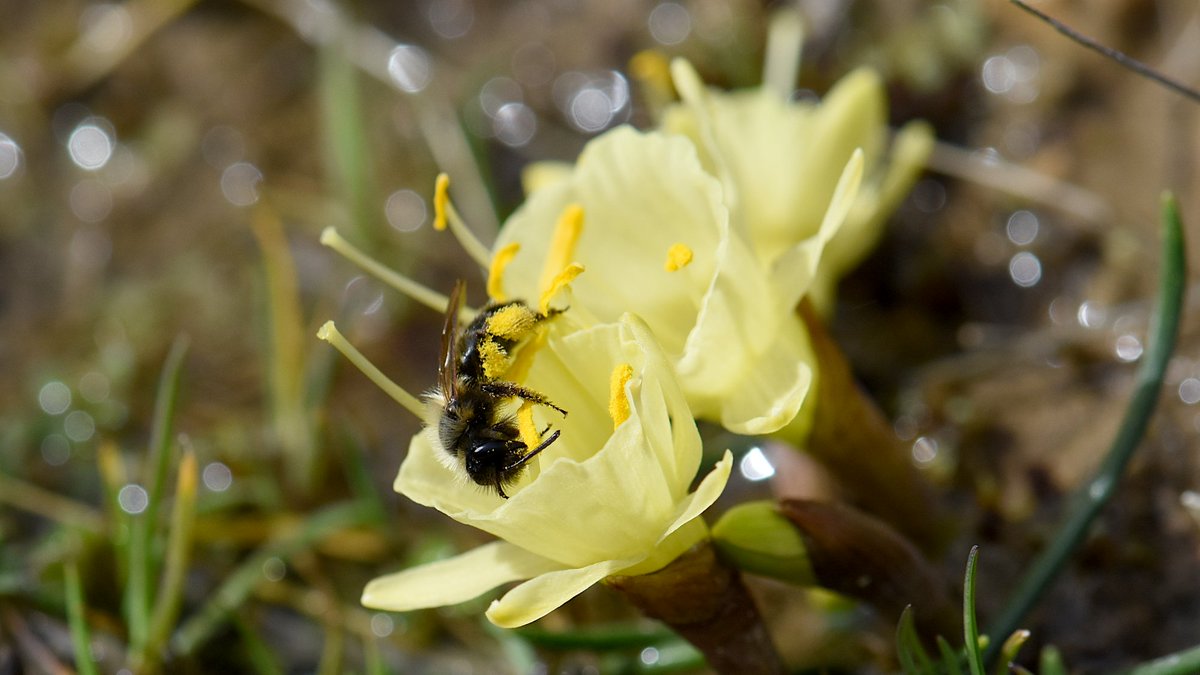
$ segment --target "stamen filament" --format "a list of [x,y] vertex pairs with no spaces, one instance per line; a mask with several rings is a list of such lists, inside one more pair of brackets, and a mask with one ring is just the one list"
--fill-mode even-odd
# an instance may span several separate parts
[[368,256],[347,241],[332,226],[325,228],[319,240],[322,244],[334,250],[366,271],[373,276],[420,303],[440,313],[445,313],[449,300],[446,296],[426,287],[407,277],[396,272]]
[[317,331],[317,337],[329,343],[339,351],[375,384],[402,406],[407,409],[419,418],[424,418],[425,407],[418,398],[409,393],[386,376],[352,345],[343,336],[336,327],[333,321],[328,321]]
[[503,278],[506,268],[518,252],[520,247],[519,242],[511,242],[496,252],[492,259],[487,282],[487,292],[490,299],[496,303],[504,302],[507,298],[503,288]]
[[435,212],[434,227],[438,230],[445,230],[448,221],[450,230],[466,253],[486,270],[490,262],[490,255],[489,250],[466,225],[450,200],[448,195],[449,179],[448,174],[442,173],[436,179],[434,202]]
[[631,364],[619,364],[614,369],[610,377],[610,398],[608,408],[615,430],[631,416],[631,410],[625,390],[626,384],[632,379],[634,372]]
[[764,63],[763,83],[765,88],[773,90],[784,100],[790,100],[795,87],[804,41],[804,27],[803,20],[799,13],[790,7],[776,11],[770,18]]

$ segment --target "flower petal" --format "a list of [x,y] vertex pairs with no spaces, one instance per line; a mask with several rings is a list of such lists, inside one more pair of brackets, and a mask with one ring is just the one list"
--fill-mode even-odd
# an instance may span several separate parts
[[478,547],[458,556],[408,569],[371,580],[364,589],[361,601],[365,607],[390,611],[404,611],[455,604],[473,599],[494,588],[508,582],[534,577],[562,569],[562,565],[536,555],[506,542],[493,542]]
[[[583,227],[576,250],[576,260],[588,270],[571,284],[577,305],[587,309],[600,322],[614,322],[627,311],[634,311],[648,322],[668,353],[679,354],[717,266],[713,254],[727,227],[728,216],[719,182],[701,168],[693,145],[685,139],[658,133],[642,133],[622,126],[589,142],[570,178],[538,189],[508,221],[497,243],[498,248],[518,240],[522,250],[506,277],[506,287],[514,297],[535,297],[540,264],[546,255],[555,221],[569,205],[579,204],[583,211]],[[673,245],[682,243],[696,253],[691,263],[677,272],[664,271],[662,262]]]
[[867,179],[842,226],[828,244],[822,256],[812,293],[814,303],[822,314],[827,314],[831,306],[837,280],[862,261],[877,243],[882,233],[884,222],[908,193],[923,169],[933,148],[935,138],[932,128],[924,121],[914,121],[907,124],[897,132],[891,148],[886,171],[878,171]]
[[489,620],[496,625],[506,628],[520,627],[541,618],[607,576],[637,561],[633,560],[608,560],[581,568],[561,570],[543,574],[517,586],[492,603],[486,613]]
[[815,361],[808,346],[807,338],[797,318],[791,316],[784,323],[774,345],[765,351],[752,369],[753,375],[743,379],[739,387],[731,392],[721,412],[721,423],[724,428],[739,434],[756,435],[775,432],[793,420],[800,410],[811,388],[814,375]]
[[844,168],[828,205],[820,228],[814,236],[790,248],[779,257],[772,269],[772,283],[774,287],[774,297],[778,303],[777,311],[790,313],[812,285],[826,244],[832,239],[844,222],[858,193],[863,173],[863,152],[855,151]]
[[569,178],[572,167],[569,163],[558,161],[537,161],[527,165],[521,172],[521,179],[523,190],[527,196],[544,187]]

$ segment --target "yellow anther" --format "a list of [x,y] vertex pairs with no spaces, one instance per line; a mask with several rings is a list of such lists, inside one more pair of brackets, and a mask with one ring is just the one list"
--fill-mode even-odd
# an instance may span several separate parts
[[641,85],[647,89],[647,93],[663,100],[670,100],[673,96],[673,89],[668,58],[661,52],[653,49],[638,51],[629,61],[630,73]]
[[541,438],[540,434],[537,430],[533,417],[533,403],[525,400],[517,411],[517,420],[518,428],[522,442],[530,449],[536,448],[541,442]]
[[520,249],[520,244],[516,242],[511,242],[497,251],[494,255],[490,266],[487,283],[487,292],[490,299],[494,302],[504,302],[507,298],[503,288],[503,277],[506,269]]
[[633,378],[634,370],[630,364],[618,364],[610,376],[610,388],[609,413],[614,425],[614,431],[631,416],[630,404],[625,391],[626,384]]
[[561,270],[561,272],[552,279],[549,286],[544,289],[539,299],[539,311],[543,314],[547,314],[550,308],[549,305],[554,296],[582,273],[586,270],[580,263],[571,263]]
[[664,264],[664,269],[669,272],[678,271],[692,262],[693,258],[693,251],[688,247],[681,243],[675,243],[669,248],[666,260]]
[[446,173],[441,173],[436,177],[434,201],[435,216],[433,226],[435,230],[441,231],[446,229],[447,225],[447,212],[448,198],[449,178]]
[[543,295],[565,269],[575,258],[575,249],[582,232],[584,212],[581,206],[573,203],[564,210],[556,224],[549,250],[546,256],[541,277],[538,284],[539,294]]
[[509,369],[511,362],[510,355],[495,340],[486,339],[478,344],[479,351],[485,375],[488,379],[502,379]]

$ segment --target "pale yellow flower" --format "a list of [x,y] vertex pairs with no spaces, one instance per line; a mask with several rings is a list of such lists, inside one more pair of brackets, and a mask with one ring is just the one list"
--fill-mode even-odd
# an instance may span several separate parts
[[499,626],[516,627],[538,619],[607,576],[645,573],[657,570],[709,534],[699,515],[721,495],[733,463],[729,454],[689,493],[701,461],[701,440],[683,394],[653,335],[641,321],[626,315],[618,321],[564,334],[552,323],[546,344],[540,347],[524,382],[570,412],[566,417],[538,409],[538,429],[549,424],[562,431],[561,437],[534,459],[505,499],[467,480],[461,469],[446,461],[433,424],[414,438],[395,483],[396,490],[421,504],[434,507],[457,521],[482,529],[501,539],[455,557],[372,580],[363,592],[362,603],[371,608],[400,611],[466,602],[502,584],[525,580],[490,606],[486,616]]
[[828,309],[837,280],[860,262],[879,241],[882,225],[915,181],[933,147],[933,133],[925,122],[911,122],[898,131],[885,160],[888,137],[885,90],[877,73],[863,67],[842,78],[820,102],[789,101],[779,85],[729,92],[706,89],[689,63],[677,59],[672,65],[672,75],[683,102],[666,110],[661,126],[666,131],[685,135],[697,146],[704,167],[723,182],[727,202],[751,247],[764,265],[772,265],[793,246],[816,235],[833,196],[842,168],[857,150],[864,153],[864,181],[844,222],[822,253],[817,277],[808,294],[819,307]]
[[[695,144],[686,136],[656,132],[642,133],[623,126],[590,141],[573,169],[546,181],[506,223],[495,250],[519,244],[518,259],[542,260],[550,248],[560,214],[578,206],[584,222],[572,255],[588,271],[573,282],[565,323],[583,326],[613,321],[627,310],[645,319],[675,367],[693,411],[737,432],[755,434],[776,431],[796,416],[812,382],[813,370],[804,330],[793,310],[813,281],[822,249],[846,217],[861,176],[862,160],[856,153],[838,166],[827,166],[838,186],[820,206],[823,215],[815,230],[765,261],[738,232],[746,227],[729,208],[730,189],[700,159]],[[533,266],[514,264],[505,276],[505,286],[512,297],[536,297],[540,279]]]

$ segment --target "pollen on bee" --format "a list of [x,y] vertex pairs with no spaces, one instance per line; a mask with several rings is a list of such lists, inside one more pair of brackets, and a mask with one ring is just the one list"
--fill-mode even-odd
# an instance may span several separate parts
[[496,311],[487,319],[487,333],[503,338],[517,341],[523,338],[536,326],[538,317],[532,310],[523,304],[513,304],[501,308]]
[[610,377],[610,396],[608,409],[615,430],[630,417],[631,411],[625,388],[626,384],[632,379],[634,372],[631,364],[619,364],[614,369]]
[[507,372],[511,364],[509,355],[494,339],[487,339],[480,342],[478,346],[485,377],[492,379],[502,378]]
[[674,272],[679,270],[691,263],[693,259],[693,251],[687,246],[681,243],[675,243],[669,248],[664,265],[664,269],[669,272]]

